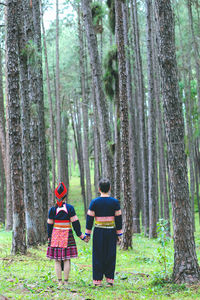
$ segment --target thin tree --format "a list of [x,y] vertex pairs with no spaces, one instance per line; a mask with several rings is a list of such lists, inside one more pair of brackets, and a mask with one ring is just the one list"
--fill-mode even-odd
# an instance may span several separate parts
[[78,163],[79,167],[80,177],[81,190],[84,206],[84,211],[86,216],[87,212],[87,202],[85,190],[84,170],[83,156],[82,145],[82,136],[80,130],[81,126],[80,117],[80,113],[78,107],[77,109],[76,101],[75,104],[74,111],[72,110],[72,106],[70,109],[71,113],[71,117],[72,125],[74,136],[75,146],[78,159]]
[[[6,137],[5,135],[6,142],[6,169],[5,173],[6,177],[6,230],[11,230],[13,226],[13,206],[11,196],[11,188],[10,190],[11,182],[10,163],[9,144],[9,125],[8,106],[8,85],[7,68],[5,68],[5,88],[6,108]],[[5,64],[7,65],[8,60],[7,53],[8,55],[7,47],[7,43],[5,43],[5,50],[6,48],[5,55]],[[7,25],[7,6],[5,6],[5,11],[4,9],[5,15],[5,22]],[[7,29],[5,32],[5,40],[7,40]],[[4,167],[5,169],[5,164]]]
[[161,73],[163,99],[164,105],[164,114],[166,137],[167,143],[168,161],[169,177],[170,195],[173,211],[174,245],[174,257],[173,280],[177,283],[194,283],[200,279],[200,272],[196,254],[194,237],[191,214],[191,206],[189,197],[189,193],[187,173],[187,167],[184,140],[184,123],[182,109],[182,105],[179,96],[178,86],[177,65],[175,51],[174,18],[171,5],[171,1],[159,0],[155,0],[156,15],[158,30],[159,61]]
[[69,128],[69,122],[67,114],[65,114],[62,118],[61,122],[62,126],[61,139],[61,149],[62,167],[62,179],[68,190],[69,186],[68,163],[68,144],[69,134],[68,136]]
[[89,137],[88,116],[88,97],[86,91],[85,67],[85,53],[84,49],[82,25],[80,11],[80,5],[78,5],[78,24],[79,46],[79,62],[81,78],[80,77],[81,82],[81,86],[82,100],[81,104],[82,108],[83,124],[83,151],[84,165],[86,181],[86,193],[87,205],[88,207],[91,199],[92,199],[91,180],[90,174],[89,157]]
[[152,21],[153,23],[152,16],[152,0],[146,0],[147,29],[147,58],[148,64],[147,68],[148,72],[148,184],[149,192],[148,190],[149,202],[149,237],[154,239],[157,235],[156,227],[157,221],[156,206],[157,198],[157,189],[156,182],[157,184],[156,161],[156,129],[155,106],[155,100],[154,77],[153,54],[153,29],[152,31],[153,26]]
[[98,113],[100,126],[99,125],[100,133],[100,137],[102,160],[101,158],[102,164],[102,176],[108,176],[113,184],[113,159],[110,146],[111,140],[111,132],[109,124],[108,106],[103,89],[102,80],[102,73],[100,61],[98,51],[97,41],[92,20],[91,4],[91,0],[82,0],[82,5],[83,17],[87,39],[91,65],[93,81],[94,86]]
[[59,2],[60,1],[56,0],[56,104],[57,110],[56,125],[57,149],[57,171],[58,181],[62,181],[61,174],[62,174],[61,157],[61,113],[60,94],[60,79],[59,60]]
[[46,40],[46,34],[43,19],[43,13],[41,12],[42,25],[43,35],[44,52],[45,62],[46,74],[46,78],[48,94],[49,111],[50,121],[50,137],[51,149],[52,169],[52,192],[51,201],[52,205],[54,203],[54,199],[55,179],[55,151],[54,132],[54,117],[53,113],[52,96],[52,92],[50,82],[49,68],[48,61],[47,49]]
[[137,131],[138,137],[139,147],[140,151],[138,151],[138,169],[142,168],[141,169],[141,173],[142,189],[141,188],[142,207],[144,230],[146,236],[148,232],[149,222],[149,215],[148,192],[148,174],[147,169],[148,171],[147,160],[146,134],[145,115],[145,111],[144,104],[145,100],[144,91],[144,82],[143,75],[142,60],[140,46],[140,37],[138,17],[137,6],[137,2],[138,1],[134,0],[130,3],[132,3],[133,15],[132,13],[134,24],[133,22],[134,42],[134,47],[136,59],[137,76],[138,92],[137,104],[138,112],[138,133]]
[[0,150],[0,186],[1,190],[0,197],[0,224],[4,224],[5,226],[5,218],[4,207],[5,209],[4,204],[4,170],[2,157],[1,148]]
[[137,164],[137,155],[136,151],[137,147],[136,139],[135,116],[135,106],[133,101],[132,80],[131,58],[130,51],[130,45],[128,33],[129,33],[128,14],[128,10],[125,1],[122,5],[123,16],[124,32],[124,38],[126,49],[126,65],[127,87],[127,94],[129,113],[129,139],[130,147],[129,145],[130,153],[130,160],[131,166],[130,170],[131,174],[131,184],[133,208],[133,232],[140,232],[140,228],[139,207],[139,202],[137,182],[138,175]]
[[5,124],[4,105],[3,85],[3,81],[2,66],[2,50],[0,47],[0,144],[2,153],[2,157],[4,165],[4,169],[6,172],[6,141]]
[[118,55],[118,61],[119,83],[120,112],[121,128],[121,139],[122,161],[122,185],[123,199],[124,211],[123,215],[124,221],[124,232],[122,242],[122,248],[127,249],[132,246],[132,232],[133,218],[132,205],[130,171],[130,165],[129,142],[129,131],[128,108],[127,86],[126,71],[126,56],[125,52],[124,31],[122,8],[122,0],[115,0],[115,18],[116,22],[115,25],[116,35],[116,39]]

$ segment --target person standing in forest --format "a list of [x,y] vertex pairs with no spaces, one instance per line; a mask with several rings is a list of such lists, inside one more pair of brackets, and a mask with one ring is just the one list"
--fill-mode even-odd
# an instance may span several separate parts
[[60,287],[62,284],[62,269],[64,272],[64,284],[67,284],[70,270],[70,259],[78,256],[77,248],[76,245],[71,226],[71,224],[76,233],[77,236],[83,240],[84,240],[84,236],[81,231],[80,223],[73,206],[69,204],[64,202],[64,200],[67,194],[67,188],[62,181],[55,190],[55,194],[57,201],[56,205],[50,208],[47,221],[48,239],[47,258],[54,259],[55,261],[55,270],[59,285]]
[[95,286],[102,286],[103,275],[105,275],[106,279],[108,285],[112,286],[114,282],[114,276],[116,260],[116,248],[117,240],[119,243],[121,238],[122,232],[122,217],[119,200],[118,200],[109,196],[110,190],[110,183],[108,179],[101,179],[99,183],[99,188],[100,196],[92,200],[89,207],[87,214],[86,226],[85,237],[86,235],[85,241],[88,242],[89,241],[93,225],[94,218],[95,216],[95,226],[93,236],[93,253],[92,257],[93,263],[93,282]]

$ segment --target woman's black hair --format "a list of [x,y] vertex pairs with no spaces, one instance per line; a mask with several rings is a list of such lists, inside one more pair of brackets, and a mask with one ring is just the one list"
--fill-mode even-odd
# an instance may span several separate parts
[[99,182],[99,188],[102,193],[107,193],[110,189],[110,181],[107,179],[101,179]]

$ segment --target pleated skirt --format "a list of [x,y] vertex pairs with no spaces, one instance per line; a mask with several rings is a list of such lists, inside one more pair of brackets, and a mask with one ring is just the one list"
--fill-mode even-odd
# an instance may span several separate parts
[[63,248],[61,247],[52,247],[49,245],[48,244],[47,253],[46,257],[50,259],[61,260],[59,261],[64,260],[78,257],[78,253],[76,243],[73,234],[72,230],[69,230],[68,240],[67,247]]

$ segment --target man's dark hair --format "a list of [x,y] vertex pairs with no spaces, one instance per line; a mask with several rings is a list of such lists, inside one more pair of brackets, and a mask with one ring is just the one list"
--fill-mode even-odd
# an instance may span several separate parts
[[109,191],[110,187],[110,181],[107,179],[101,179],[99,182],[99,188],[102,193],[107,193]]

